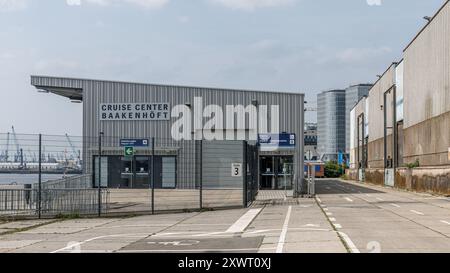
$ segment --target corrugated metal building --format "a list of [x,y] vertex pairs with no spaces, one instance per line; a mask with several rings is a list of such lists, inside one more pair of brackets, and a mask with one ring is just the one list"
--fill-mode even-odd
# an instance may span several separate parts
[[[83,101],[83,128],[84,144],[83,152],[86,172],[91,173],[94,166],[90,160],[95,155],[98,148],[96,140],[99,132],[104,132],[105,153],[115,157],[123,154],[123,150],[119,145],[118,139],[148,139],[155,138],[155,145],[160,154],[167,158],[161,164],[169,166],[164,170],[176,170],[176,188],[190,188],[195,187],[195,173],[191,171],[197,164],[195,143],[191,140],[175,141],[172,137],[172,129],[176,118],[162,116],[165,109],[170,113],[176,105],[185,106],[195,112],[200,105],[196,105],[195,98],[202,98],[200,116],[206,106],[220,106],[224,112],[228,105],[234,106],[239,105],[247,106],[254,105],[260,112],[266,105],[269,124],[276,121],[277,117],[271,111],[271,105],[279,105],[279,132],[295,135],[295,145],[288,149],[279,149],[271,151],[260,151],[260,168],[259,184],[261,188],[277,188],[276,184],[272,183],[275,178],[265,181],[264,175],[276,175],[280,164],[284,162],[290,162],[293,167],[292,179],[294,187],[298,190],[303,179],[304,95],[296,93],[289,93],[226,89],[147,84],[83,79],[63,78],[43,76],[31,76],[31,84],[37,88],[75,100]],[[113,116],[102,116],[115,111],[104,111],[116,104],[133,105],[138,104],[155,105],[161,115],[152,120],[123,119],[120,115],[116,121]],[[238,135],[244,134],[244,139],[255,145],[257,140],[249,139],[249,134],[253,127],[248,125],[257,122],[246,117],[245,128],[237,127],[230,133]],[[209,130],[202,127],[198,130],[193,127],[190,133],[194,135],[210,133],[216,133],[220,128]],[[266,133],[259,123],[262,120],[258,114],[258,133]],[[213,117],[199,117],[203,124]],[[224,127],[221,132],[225,134],[231,132]],[[195,113],[191,118],[193,125],[196,119]],[[226,175],[230,175],[231,170],[227,167]],[[142,155],[146,155],[145,151],[137,149]],[[267,128],[269,132],[275,128]],[[216,145],[224,145],[221,141]],[[226,184],[232,188],[232,183]],[[169,159],[175,157],[174,161]]]
[[[351,138],[351,165],[353,169],[350,173],[353,177],[357,177],[356,169],[361,169],[365,162],[358,161],[357,152],[363,150],[363,143],[361,139],[357,139],[356,133],[359,128],[357,118],[362,114],[366,115],[368,131],[367,150],[365,156],[367,160],[364,179],[374,183],[422,191],[450,194],[450,45],[450,1],[446,1],[440,9],[404,50],[403,60],[398,63],[393,63],[371,89],[366,101],[362,100],[353,109],[350,116],[353,131]],[[368,105],[365,110],[362,104]]]

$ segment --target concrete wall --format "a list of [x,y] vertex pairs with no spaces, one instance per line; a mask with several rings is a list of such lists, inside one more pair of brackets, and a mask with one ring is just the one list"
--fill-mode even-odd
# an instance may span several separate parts
[[404,50],[404,139],[405,143],[404,150],[405,163],[414,162],[417,158],[422,166],[445,165],[450,164],[448,157],[448,150],[450,146],[450,29],[450,5],[448,1],[410,45]]
[[450,112],[449,112],[427,120],[418,124],[405,129],[404,130],[404,163],[411,163],[419,160],[421,166],[429,166],[450,165],[450,160],[448,157],[448,150],[450,146]]
[[396,176],[395,187],[401,189],[409,190],[419,192],[435,193],[448,196],[450,195],[450,167],[443,168],[441,167],[424,167],[412,169],[402,168],[396,171]]
[[[383,100],[383,96],[385,92],[392,88],[395,82],[395,64],[392,64],[382,76],[375,84],[369,92],[369,125],[369,142],[375,141],[384,136],[384,125],[383,112],[384,110],[380,107],[384,104]],[[392,118],[392,97],[388,104],[387,111],[388,109],[387,116]],[[392,126],[392,123],[388,117],[388,126]]]
[[[350,143],[350,168],[358,168],[357,155],[358,142],[361,146],[363,138],[362,134],[362,130],[360,129],[359,136],[359,141],[358,139],[358,126],[361,128],[361,119],[358,125],[358,118],[362,113],[365,113],[366,104],[367,100],[366,98],[362,98],[355,106],[352,110],[350,114],[350,125],[351,129],[350,138],[351,136]],[[360,154],[360,160],[362,158]],[[361,150],[360,153],[361,154]]]
[[[398,90],[397,105],[403,106],[403,118],[398,114],[397,121],[404,121],[399,124],[398,140],[399,166],[395,175],[395,187],[410,190],[450,195],[450,48],[450,1],[446,1],[444,5],[406,48],[404,52],[404,58],[399,68],[392,64],[375,85],[369,92],[369,150],[369,168],[365,171],[366,182],[384,185],[384,151],[383,126],[384,120],[383,111],[380,106],[383,105],[383,94],[395,83]],[[389,94],[386,107],[387,111],[387,126],[392,127],[393,96]],[[387,156],[393,156],[392,145],[392,128],[387,131]],[[420,167],[412,169],[403,168],[404,164],[415,162],[419,159]],[[356,177],[357,169],[346,172],[351,178]]]
[[422,122],[438,116],[450,111],[450,37],[450,4],[447,2],[441,10],[404,51],[404,86],[405,90],[404,97],[405,101],[404,105],[405,113],[405,128],[409,128]]
[[[368,105],[368,131],[369,135],[368,152],[368,168],[380,168],[384,167],[384,107],[386,107],[386,119],[388,127],[392,127],[393,107],[394,102],[392,89],[395,83],[395,70],[396,64],[392,64],[375,84],[369,92]],[[392,150],[391,146],[392,140],[392,129],[387,131],[388,137],[388,155],[392,155]],[[384,93],[391,90],[391,93],[387,95],[386,101],[386,105],[384,105]]]

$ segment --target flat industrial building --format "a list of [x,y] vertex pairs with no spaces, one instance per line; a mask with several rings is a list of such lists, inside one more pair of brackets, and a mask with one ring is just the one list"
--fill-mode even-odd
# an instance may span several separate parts
[[[42,76],[31,76],[31,84],[40,90],[69,98],[70,100],[83,103],[83,168],[85,173],[93,175],[93,186],[98,185],[97,181],[98,173],[99,135],[102,131],[101,185],[110,188],[122,188],[131,189],[148,188],[153,180],[157,189],[193,189],[198,187],[201,178],[203,188],[239,189],[253,172],[259,189],[293,189],[295,193],[301,191],[303,178],[304,94],[295,93],[259,91],[149,84]],[[186,120],[192,121],[189,126],[176,127],[183,117],[188,114]],[[255,159],[250,158],[248,146],[256,147]],[[124,148],[132,145],[132,157],[124,155]],[[243,106],[240,110],[230,114],[227,110],[234,106]],[[220,120],[214,127],[207,127],[213,117]],[[224,113],[216,113],[216,109],[222,109]],[[151,169],[155,172],[152,180]],[[211,134],[217,138],[210,140]],[[277,126],[278,132],[272,133]],[[242,173],[233,174],[233,170]],[[202,144],[199,149],[199,139]]]

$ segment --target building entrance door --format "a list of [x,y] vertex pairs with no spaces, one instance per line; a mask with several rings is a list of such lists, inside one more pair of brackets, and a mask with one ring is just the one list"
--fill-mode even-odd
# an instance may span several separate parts
[[261,156],[260,159],[260,189],[285,190],[292,190],[293,174],[293,156]]
[[[152,175],[152,156],[145,156],[137,155],[128,157],[122,156],[108,156],[102,157],[102,187],[129,189],[151,189],[152,185],[152,180],[154,179],[156,189],[166,188],[170,189],[176,187],[176,181],[177,177],[176,173],[177,169],[177,160],[175,156],[154,156],[154,175]],[[98,161],[95,157],[95,169],[94,169],[96,180],[98,180]]]
[[146,189],[150,188],[150,173],[151,157],[145,156],[136,156],[135,161],[135,183],[134,188],[142,189]]

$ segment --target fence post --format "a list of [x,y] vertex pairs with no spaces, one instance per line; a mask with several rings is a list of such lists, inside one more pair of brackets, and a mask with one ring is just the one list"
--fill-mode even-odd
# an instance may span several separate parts
[[199,174],[200,192],[200,210],[204,209],[203,208],[203,183],[202,179],[203,165],[202,157],[203,153],[202,151],[203,145],[203,140],[200,140],[199,154]]
[[248,190],[247,171],[247,159],[248,161],[247,154],[247,149],[248,143],[245,141],[243,141],[243,164],[242,169],[243,183],[243,206],[245,209],[248,205]]
[[151,187],[151,198],[152,198],[151,202],[151,206],[152,214],[154,214],[154,198],[155,180],[155,137],[152,137],[152,151],[151,170],[151,174],[152,178]]
[[101,172],[102,146],[102,137],[104,133],[102,132],[99,133],[98,142],[98,165],[98,217],[101,217],[102,203],[101,183]]
[[39,134],[39,151],[38,170],[38,218],[41,219],[41,209],[42,193],[41,195],[42,187],[42,134]]

